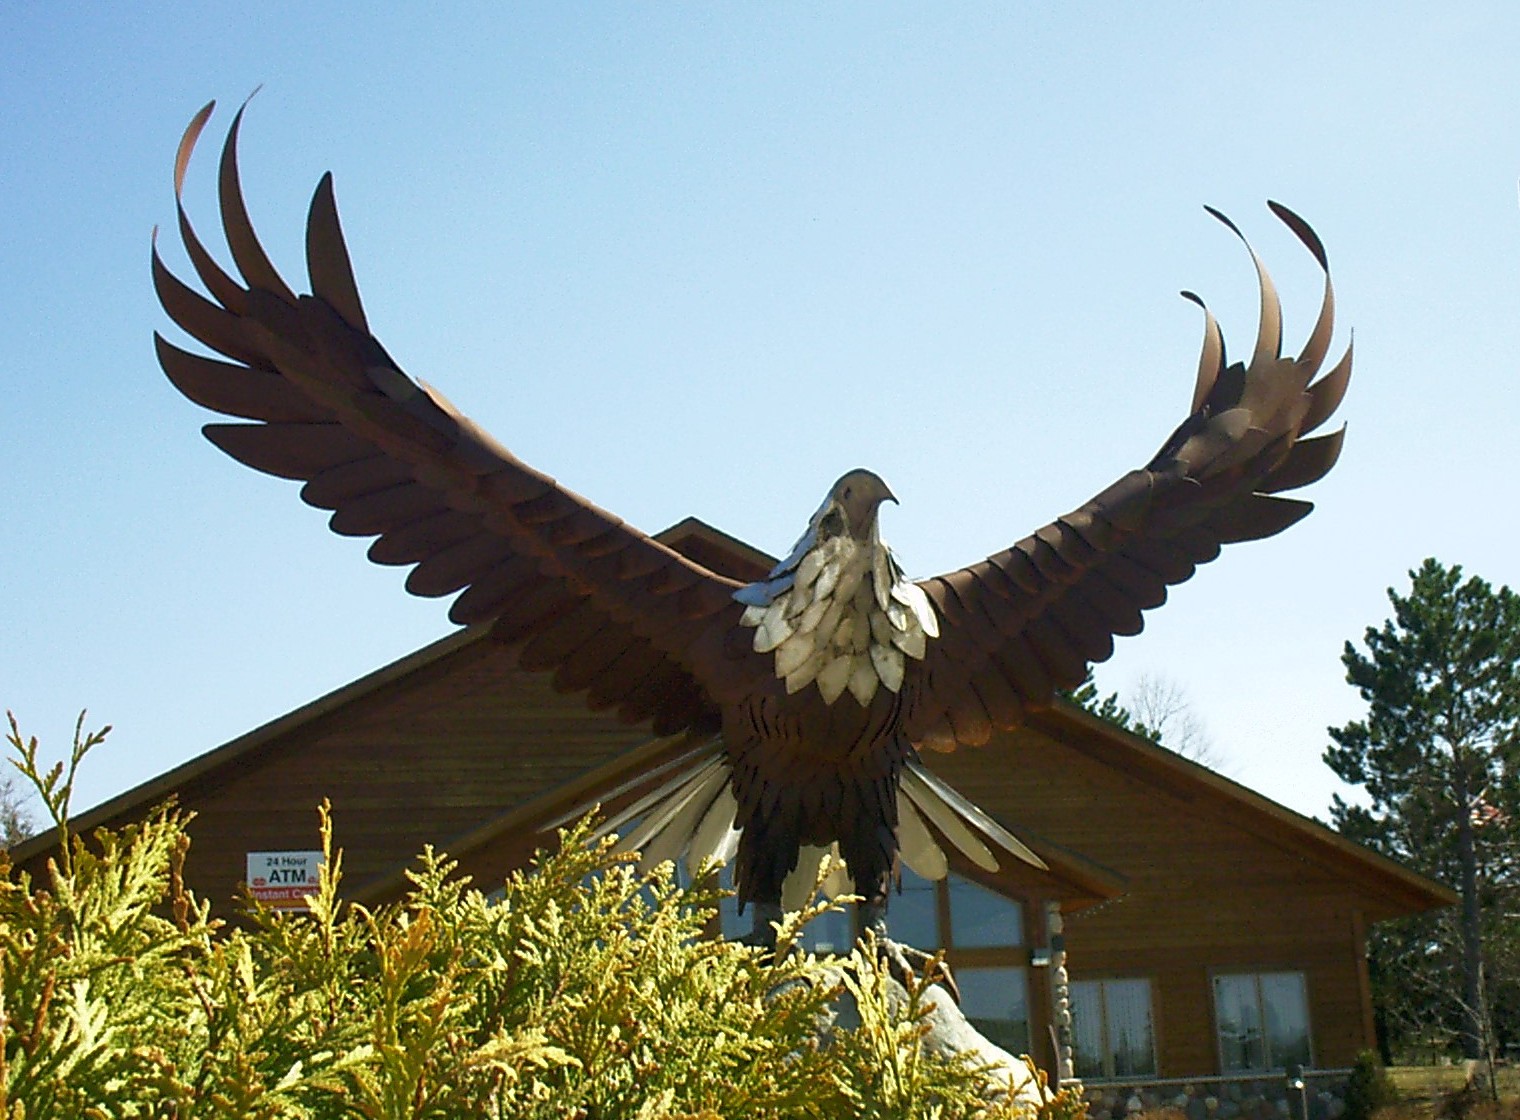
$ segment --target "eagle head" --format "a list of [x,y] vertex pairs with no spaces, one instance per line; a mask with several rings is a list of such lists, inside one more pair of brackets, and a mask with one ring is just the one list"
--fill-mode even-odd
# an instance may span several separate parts
[[830,491],[828,500],[838,508],[844,519],[844,527],[855,540],[863,543],[873,539],[880,504],[884,501],[898,501],[884,481],[873,472],[865,469],[854,469],[837,479]]

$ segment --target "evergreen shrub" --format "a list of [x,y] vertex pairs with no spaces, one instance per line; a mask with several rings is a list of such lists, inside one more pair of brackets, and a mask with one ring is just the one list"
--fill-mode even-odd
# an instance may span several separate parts
[[811,955],[788,951],[808,913],[788,921],[773,956],[704,935],[720,896],[712,873],[683,891],[665,867],[645,876],[582,825],[563,833],[559,850],[509,879],[500,898],[488,899],[441,854],[424,850],[402,901],[372,909],[341,899],[341,861],[326,805],[319,812],[325,863],[307,913],[276,912],[247,901],[245,919],[224,925],[183,884],[188,815],[167,805],[136,824],[82,838],[68,824],[68,802],[79,761],[104,735],[76,736],[70,765],[38,773],[35,740],[23,741],[12,720],[10,738],[21,769],[37,786],[60,837],[59,851],[37,883],[0,858],[0,1117],[10,1120],[131,1118],[506,1118],[574,1120],[820,1117],[1077,1119],[1084,1110],[1076,1093],[1053,1094],[1042,1108],[997,1099],[997,1085],[967,1060],[935,1058],[922,1048],[920,989],[910,987],[908,1000],[890,997],[877,953],[857,950],[846,980],[860,1006],[859,1028],[819,1031],[839,985]]

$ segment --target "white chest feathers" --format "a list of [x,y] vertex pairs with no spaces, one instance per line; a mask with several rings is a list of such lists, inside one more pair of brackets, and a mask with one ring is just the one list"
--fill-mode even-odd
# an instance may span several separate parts
[[740,589],[733,597],[747,606],[740,623],[755,629],[753,648],[758,653],[774,652],[776,677],[784,679],[788,693],[795,693],[815,681],[826,703],[831,704],[847,689],[862,707],[869,704],[880,685],[895,693],[902,687],[906,657],[922,659],[928,639],[939,636],[938,621],[924,591],[904,577],[886,545],[877,538],[863,544],[846,534],[823,536],[817,517],[789,556],[764,579]]

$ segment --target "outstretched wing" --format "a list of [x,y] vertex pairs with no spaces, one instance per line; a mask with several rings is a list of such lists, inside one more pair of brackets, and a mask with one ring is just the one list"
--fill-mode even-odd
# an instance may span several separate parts
[[235,459],[270,474],[305,482],[300,496],[312,506],[334,511],[329,524],[339,534],[376,537],[368,553],[376,563],[413,566],[405,586],[423,597],[458,594],[449,615],[457,624],[490,623],[497,637],[521,644],[525,668],[552,671],[558,688],[586,692],[593,708],[614,707],[629,721],[653,720],[659,734],[713,723],[712,682],[699,667],[725,664],[700,649],[717,645],[743,609],[730,598],[738,584],[684,558],[517,460],[431,389],[404,374],[368,330],[338,219],[329,174],[315,190],[306,229],[306,256],[313,294],[297,296],[276,272],[253,232],[239,186],[236,146],[242,110],[234,120],[221,156],[219,191],[223,226],[240,281],[222,270],[194,233],[181,201],[185,168],[214,103],[197,114],[182,138],[174,172],[178,222],[186,252],[211,301],[182,283],[164,267],[155,243],[152,266],[156,291],[166,312],[184,331],[230,361],[192,354],[155,335],[159,359],[170,380],[198,405],[254,423],[207,424],[205,436]]
[[[1310,512],[1312,503],[1277,495],[1313,483],[1331,469],[1339,453],[1344,430],[1304,440],[1334,412],[1344,393],[1351,370],[1351,351],[1324,377],[1315,382],[1333,333],[1333,297],[1324,247],[1305,221],[1275,202],[1270,208],[1310,250],[1325,271],[1324,295],[1316,326],[1299,357],[1281,357],[1281,310],[1271,279],[1252,250],[1261,290],[1261,322],[1250,363],[1227,365],[1221,331],[1206,307],[1205,337],[1191,413],[1145,467],[1129,473],[1076,510],[983,562],[920,583],[940,615],[942,636],[930,644],[906,696],[905,727],[914,742],[937,749],[985,743],[994,729],[1019,725],[1027,707],[1048,704],[1055,690],[1079,685],[1091,664],[1111,656],[1114,635],[1136,635],[1143,626],[1142,612],[1164,603],[1168,586],[1183,582],[1226,544],[1271,536]],[[1210,211],[1238,234],[1233,222]]]

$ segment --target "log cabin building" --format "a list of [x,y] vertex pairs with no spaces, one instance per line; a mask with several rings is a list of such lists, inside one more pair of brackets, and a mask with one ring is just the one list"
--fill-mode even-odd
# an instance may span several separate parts
[[[1371,923],[1454,903],[1454,893],[1197,764],[1063,702],[986,746],[925,759],[934,770],[1028,842],[1050,866],[1047,874],[1021,864],[991,876],[953,859],[950,879],[932,884],[907,873],[889,914],[895,937],[924,948],[944,947],[960,981],[967,1014],[994,1040],[1088,1086],[1201,1083],[1281,1076],[1290,1067],[1343,1068],[1374,1042],[1365,942]],[[256,853],[304,852],[317,847],[316,804],[330,798],[345,863],[346,897],[369,904],[401,895],[405,870],[426,843],[447,851],[482,887],[500,879],[554,839],[544,824],[652,765],[669,746],[551,689],[546,679],[517,670],[514,650],[493,639],[488,624],[457,632],[77,816],[79,830],[122,826],[171,796],[195,814],[185,876],[192,889],[227,913]],[[690,518],[659,538],[712,569],[746,580],[765,574],[771,558]],[[36,876],[53,845],[46,834],[15,848],[12,861]],[[818,948],[848,941],[847,918],[830,916],[811,932]],[[1120,1115],[1137,1100],[1127,1088],[1100,1098]]]

